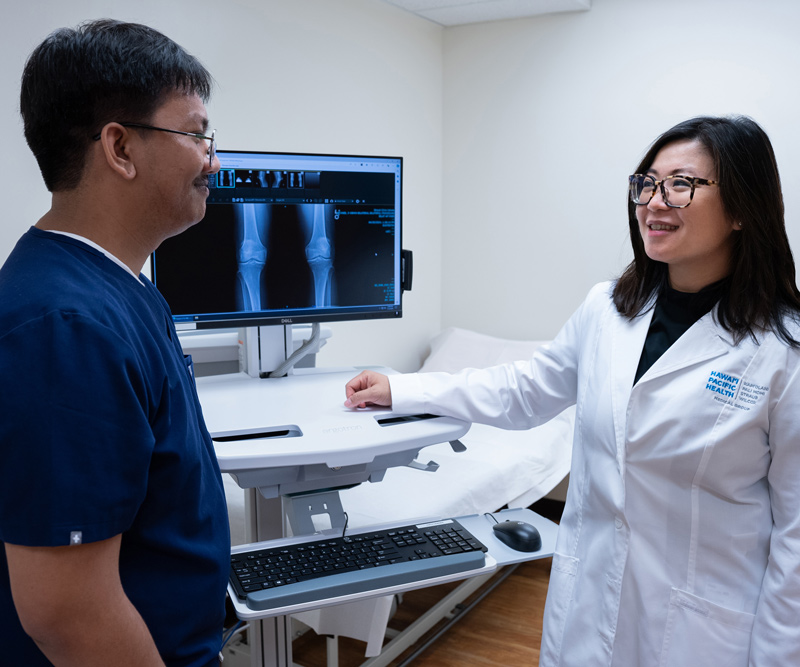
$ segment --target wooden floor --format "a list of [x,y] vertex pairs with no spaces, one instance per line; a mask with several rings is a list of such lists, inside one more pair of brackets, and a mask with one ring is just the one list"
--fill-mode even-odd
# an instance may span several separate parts
[[[475,607],[465,615],[430,647],[412,661],[413,667],[462,667],[466,665],[515,667],[538,665],[544,603],[549,579],[551,558],[547,558],[520,564],[517,569]],[[401,630],[409,624],[452,589],[452,584],[407,592],[388,627]],[[310,632],[293,642],[293,658],[295,663],[304,667],[326,667],[325,639]],[[339,667],[355,667],[365,661],[365,643],[346,638],[339,638]],[[413,647],[390,664],[396,667],[415,651]]]
[[[543,612],[552,559],[546,558],[520,564],[517,569],[433,644],[409,663],[416,667],[437,667],[492,666],[517,667],[538,665]],[[454,588],[454,583],[405,593],[396,613],[389,624],[390,628],[401,630],[413,621]],[[295,663],[304,667],[326,667],[326,639],[309,632],[293,642],[293,658]],[[339,667],[355,667],[365,661],[365,643],[347,638],[339,638]],[[416,651],[413,646],[390,665],[399,667]],[[466,605],[481,593],[479,591],[461,604]],[[418,646],[426,641],[424,636]],[[436,633],[436,627],[428,635]]]

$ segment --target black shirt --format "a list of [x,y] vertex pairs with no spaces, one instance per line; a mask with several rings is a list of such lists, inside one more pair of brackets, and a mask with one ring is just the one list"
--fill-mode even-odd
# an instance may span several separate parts
[[719,300],[725,290],[727,280],[723,279],[706,287],[695,293],[680,292],[668,286],[664,288],[658,298],[638,366],[634,381],[635,384],[669,347],[698,320],[712,309]]

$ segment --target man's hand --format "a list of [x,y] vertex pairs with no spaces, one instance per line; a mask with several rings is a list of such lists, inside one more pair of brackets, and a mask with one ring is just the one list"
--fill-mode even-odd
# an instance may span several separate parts
[[364,371],[348,382],[345,389],[347,398],[344,405],[349,408],[363,408],[370,405],[383,406],[391,406],[392,402],[390,384],[387,376],[373,371]]

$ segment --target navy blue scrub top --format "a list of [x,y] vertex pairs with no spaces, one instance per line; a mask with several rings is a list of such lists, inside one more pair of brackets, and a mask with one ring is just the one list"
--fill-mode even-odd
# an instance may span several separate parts
[[[0,272],[0,401],[4,415],[0,422],[0,540],[22,546],[54,546],[103,540],[122,533],[120,572],[124,590],[144,619],[167,665],[201,667],[218,663],[230,549],[226,507],[220,473],[198,400],[189,361],[184,358],[166,302],[146,278],[136,279],[97,250],[77,240],[32,228],[21,238]],[[0,547],[0,625],[3,629],[3,662],[29,666],[50,664],[22,631],[11,600],[5,552]]]

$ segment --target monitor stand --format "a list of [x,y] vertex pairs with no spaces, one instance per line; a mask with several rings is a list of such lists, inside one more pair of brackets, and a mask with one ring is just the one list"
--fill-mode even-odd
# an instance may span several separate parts
[[243,352],[241,360],[242,370],[252,377],[262,377],[282,364],[292,352],[293,345],[291,324],[279,326],[246,327],[240,333],[240,338],[243,344]]
[[275,326],[250,327],[239,330],[240,352],[240,370],[255,378],[283,377],[294,374],[294,367],[310,368],[315,366],[315,356],[331,335],[331,331],[314,322],[311,326],[311,335],[303,339],[305,327],[294,328],[290,324]]

